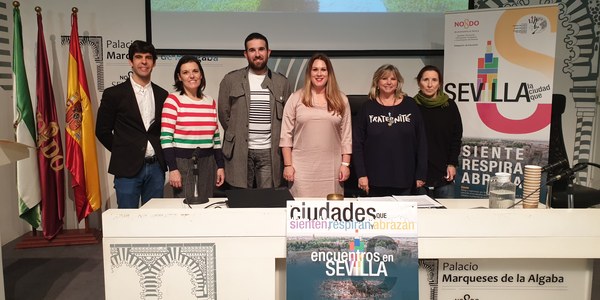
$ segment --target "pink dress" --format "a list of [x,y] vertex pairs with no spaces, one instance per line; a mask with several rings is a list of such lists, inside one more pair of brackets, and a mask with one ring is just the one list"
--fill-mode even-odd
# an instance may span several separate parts
[[295,180],[290,185],[290,191],[294,197],[325,197],[329,194],[334,193],[343,194],[343,183],[339,183],[339,173],[341,164],[342,154],[351,154],[352,150],[351,117],[349,104],[347,98],[343,95],[345,110],[343,117],[328,111],[326,107],[306,107],[301,100],[303,90],[301,89],[292,94],[285,105],[282,123],[280,147],[292,147],[292,164],[295,170]]

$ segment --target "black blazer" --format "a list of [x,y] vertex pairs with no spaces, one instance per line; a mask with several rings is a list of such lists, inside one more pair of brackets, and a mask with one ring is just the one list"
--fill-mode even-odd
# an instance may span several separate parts
[[153,147],[159,162],[163,170],[167,170],[160,142],[161,115],[164,102],[168,95],[167,91],[152,82],[155,104],[155,120],[148,130],[145,129],[134,91],[130,79],[122,83],[104,90],[97,115],[96,130],[96,135],[98,139],[111,154],[108,172],[119,177],[132,177],[136,175],[143,165],[148,140]]

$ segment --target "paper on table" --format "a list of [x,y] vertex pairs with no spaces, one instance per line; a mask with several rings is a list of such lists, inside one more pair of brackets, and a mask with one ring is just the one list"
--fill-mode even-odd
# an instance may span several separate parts
[[386,196],[382,197],[358,197],[357,200],[362,201],[385,201],[396,202],[397,200],[392,196]]
[[443,207],[443,205],[426,195],[417,195],[401,196],[396,196],[372,197],[360,197],[356,200],[363,201],[386,201],[409,202],[413,202],[417,203],[417,208],[434,208]]
[[399,196],[394,195],[393,198],[400,202],[416,202],[418,208],[434,208],[443,207],[443,205],[426,195],[419,195]]

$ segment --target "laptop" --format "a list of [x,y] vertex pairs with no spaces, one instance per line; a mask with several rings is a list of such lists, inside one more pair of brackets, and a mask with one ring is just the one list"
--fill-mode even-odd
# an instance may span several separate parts
[[289,200],[294,200],[288,188],[284,187],[279,188],[272,188],[250,189],[233,189],[225,191],[227,198],[227,206],[230,208],[239,208],[262,207],[286,207],[286,202]]

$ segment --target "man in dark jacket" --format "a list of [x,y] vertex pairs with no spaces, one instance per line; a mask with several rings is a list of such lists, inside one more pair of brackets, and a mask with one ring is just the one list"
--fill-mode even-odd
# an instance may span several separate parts
[[166,167],[160,143],[160,118],[164,101],[169,94],[166,90],[151,82],[151,74],[157,58],[156,49],[149,43],[137,40],[133,42],[129,48],[128,57],[132,70],[132,76],[124,82],[105,90],[98,110],[96,128],[96,135],[98,139],[111,154],[108,171],[115,176],[114,183],[119,208],[139,208],[141,199],[142,205],[152,198],[163,198],[163,193]]

